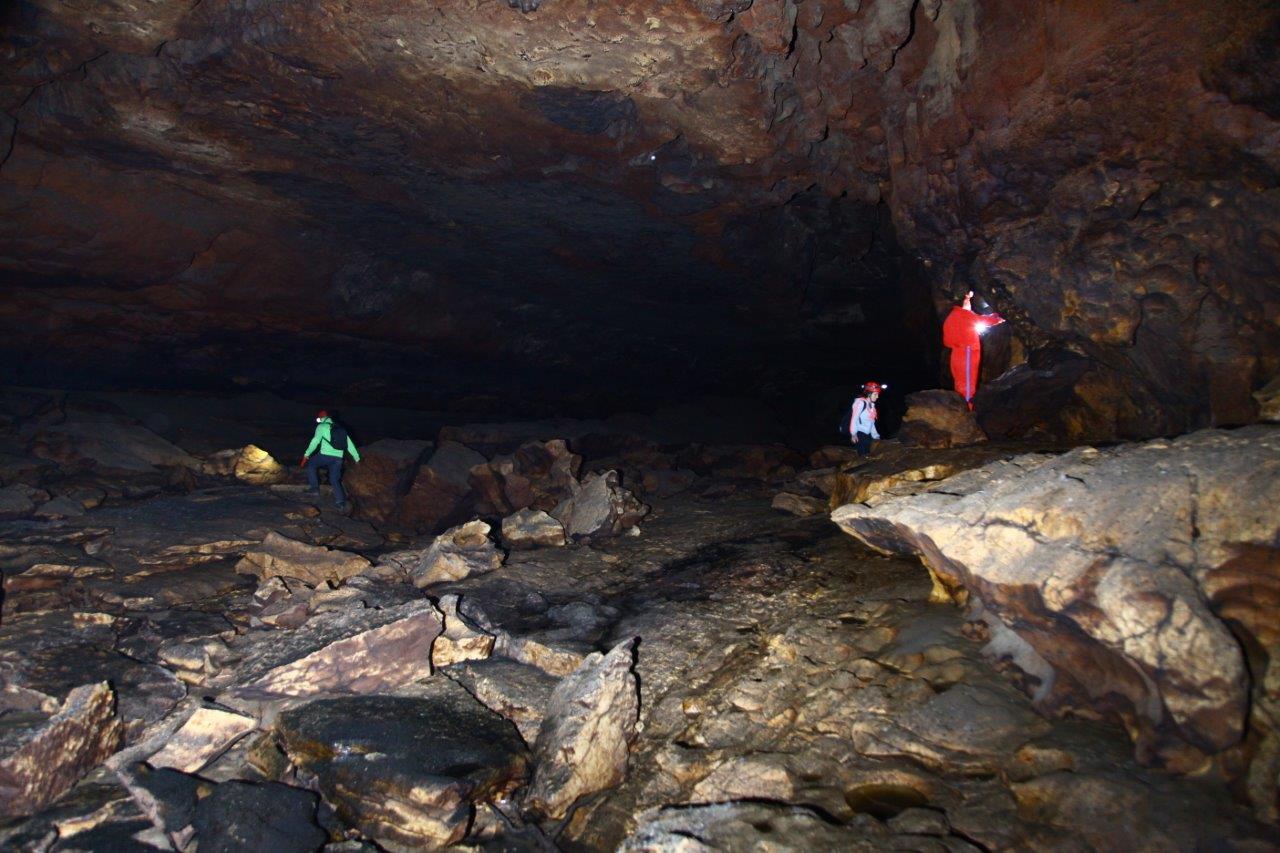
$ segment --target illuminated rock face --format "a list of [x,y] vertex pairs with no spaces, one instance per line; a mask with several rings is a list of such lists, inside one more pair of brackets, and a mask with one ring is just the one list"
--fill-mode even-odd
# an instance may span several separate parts
[[1091,432],[1142,434],[1255,419],[1253,392],[1280,369],[1278,267],[1276,10],[1260,0],[1229,17],[1193,0],[1165,3],[1158,15],[1143,5],[884,0],[639,3],[622,9],[562,0],[523,13],[504,4],[316,4],[234,3],[64,4],[38,0],[10,5],[0,85],[0,263],[8,296],[0,312],[9,352],[43,352],[39,361],[4,359],[26,381],[53,379],[73,368],[114,378],[338,389],[483,405],[484,399],[635,400],[636,387],[686,391],[790,387],[866,343],[920,355],[936,343],[929,291],[940,305],[973,284],[1010,318],[1018,355],[1054,347],[1087,357],[1093,370],[1065,392],[1106,412],[1074,418]]

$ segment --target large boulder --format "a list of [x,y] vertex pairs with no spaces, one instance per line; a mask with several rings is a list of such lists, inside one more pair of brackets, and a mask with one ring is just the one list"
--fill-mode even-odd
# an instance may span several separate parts
[[573,539],[617,535],[635,526],[650,510],[621,486],[617,471],[610,471],[589,474],[573,491],[573,495],[557,506],[551,514],[563,524],[567,536]]
[[617,645],[606,655],[595,652],[560,683],[553,692],[534,747],[535,774],[526,798],[527,805],[535,814],[560,819],[579,798],[617,785],[625,778],[630,746],[636,735],[639,706],[638,684],[633,668],[636,642],[633,638]]
[[421,588],[437,583],[460,580],[471,575],[493,571],[502,565],[503,556],[489,538],[490,526],[483,521],[475,520],[451,529],[438,536],[409,571],[414,584]]
[[556,439],[545,442],[527,442],[511,454],[496,457],[486,464],[472,468],[470,482],[478,497],[480,512],[503,515],[526,508],[548,511],[572,495],[583,458],[571,452],[563,439]]
[[49,499],[48,493],[21,483],[16,483],[0,489],[0,520],[20,518],[32,515],[40,504]]
[[250,443],[238,451],[232,465],[232,474],[237,480],[254,485],[272,485],[284,481],[288,475],[283,466],[266,451]]
[[1074,352],[1051,349],[1036,351],[1026,363],[1017,365],[979,388],[974,398],[978,422],[985,434],[993,438],[1020,438],[1063,442],[1071,444],[1148,436],[1153,433],[1152,424],[1160,424],[1166,432],[1185,431],[1190,425],[1186,420],[1161,424],[1157,403],[1128,385],[1128,380],[1106,366]]
[[360,462],[348,467],[344,477],[344,487],[355,500],[356,511],[359,516],[380,524],[392,521],[399,514],[401,500],[410,490],[422,461],[431,448],[431,442],[416,440],[383,439],[362,447]]
[[271,531],[264,539],[260,547],[250,551],[235,565],[238,573],[251,575],[263,580],[275,577],[295,578],[315,587],[328,581],[341,581],[367,570],[372,564],[369,560],[356,554],[303,543]]
[[[1137,742],[1139,757],[1182,770],[1198,769],[1210,758],[1231,776],[1253,756],[1272,754],[1280,737],[1272,723],[1280,706],[1280,689],[1269,663],[1280,650],[1280,638],[1269,605],[1280,586],[1280,429],[1254,426],[1234,432],[1204,431],[1172,441],[1160,440],[1101,451],[1085,447],[1060,456],[1032,455],[995,463],[956,476],[919,495],[888,500],[875,507],[850,503],[831,516],[843,529],[882,552],[920,555],[934,579],[936,596],[968,600],[991,627],[991,651],[1008,657],[1035,677],[1034,698],[1043,710],[1080,706],[1121,718]],[[1253,794],[1258,805],[1275,797],[1275,770]]]
[[112,755],[121,745],[123,728],[115,712],[115,694],[107,682],[73,688],[55,714],[46,718],[36,709],[8,708],[0,732],[0,817],[8,818],[30,814],[58,797],[89,771]]
[[486,463],[485,456],[456,441],[442,440],[426,464],[421,466],[400,506],[399,522],[405,526],[420,531],[435,531],[445,524],[455,523],[469,511],[472,497],[470,475],[473,468]]
[[99,474],[125,476],[156,473],[162,468],[178,468],[198,471],[202,467],[197,459],[143,426],[104,418],[100,420],[76,420],[50,426],[35,435],[30,448],[33,455],[53,461],[68,471],[92,471]]
[[936,389],[915,392],[906,396],[907,410],[897,437],[904,444],[930,448],[944,448],[985,442],[988,438],[979,426],[974,413],[969,410],[963,398],[954,391]]
[[396,606],[327,614],[313,618],[300,629],[248,638],[234,649],[244,658],[234,673],[225,677],[233,695],[249,698],[307,697],[322,693],[368,693],[386,690],[430,676],[432,645],[443,629],[442,616],[429,601],[418,601]]
[[562,524],[542,510],[522,509],[503,519],[501,530],[503,544],[513,550],[519,550],[549,546],[551,547],[566,545],[565,531]]
[[302,776],[310,778],[341,818],[386,849],[400,851],[441,848],[462,840],[468,828],[475,803],[501,798],[523,783],[527,772],[527,750],[514,727],[448,680],[437,680],[416,696],[375,696],[322,699],[281,714],[276,729],[282,747]]

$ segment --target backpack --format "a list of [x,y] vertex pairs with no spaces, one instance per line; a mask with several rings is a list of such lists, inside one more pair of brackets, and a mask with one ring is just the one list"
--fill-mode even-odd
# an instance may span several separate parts
[[341,454],[345,455],[348,443],[348,434],[345,427],[335,422],[330,424],[330,432],[329,443],[333,448]]
[[850,426],[852,419],[852,413],[853,405],[856,404],[858,398],[855,397],[853,401],[845,411],[843,416],[838,426],[838,430],[841,435],[847,436],[851,435]]

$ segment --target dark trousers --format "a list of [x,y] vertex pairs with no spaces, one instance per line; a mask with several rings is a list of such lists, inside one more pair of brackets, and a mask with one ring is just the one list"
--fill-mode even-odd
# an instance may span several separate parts
[[853,443],[857,453],[861,458],[870,455],[873,439],[869,433],[857,432],[854,437]]
[[306,467],[309,488],[314,491],[319,489],[319,469],[327,469],[329,482],[333,490],[335,502],[339,507],[346,503],[346,496],[341,484],[341,480],[343,465],[343,458],[317,453],[308,460]]

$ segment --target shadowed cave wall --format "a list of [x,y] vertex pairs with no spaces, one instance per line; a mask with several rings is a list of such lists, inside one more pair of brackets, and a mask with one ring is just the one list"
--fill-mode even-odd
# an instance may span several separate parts
[[1255,392],[1280,371],[1277,13],[1272,4],[1243,2],[1232,16],[1195,2],[807,2],[548,3],[526,14],[500,3],[181,2],[65,4],[40,0],[5,7],[0,85],[0,318],[5,382],[278,391],[504,414],[586,414],[707,394],[759,395],[823,417],[831,399],[869,374],[913,388],[938,384],[937,320],[947,303],[970,286],[987,293],[1012,323],[981,402],[989,432],[1089,440],[1147,435],[1256,420]]

